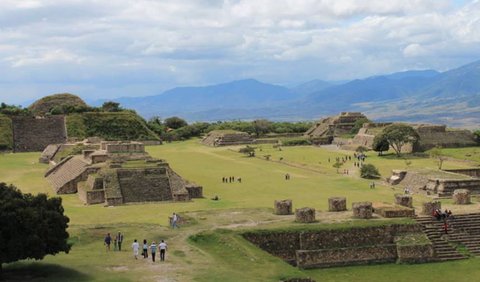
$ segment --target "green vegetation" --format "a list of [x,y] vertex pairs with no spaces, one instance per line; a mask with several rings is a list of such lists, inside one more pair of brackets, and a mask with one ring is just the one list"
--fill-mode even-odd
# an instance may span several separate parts
[[0,151],[5,150],[11,150],[13,147],[13,139],[12,126],[12,122],[10,118],[6,116],[0,114]]
[[87,136],[97,136],[109,140],[158,140],[159,138],[154,132],[149,129],[143,119],[133,112],[127,111],[123,111],[121,112],[88,112],[67,117],[67,126],[69,137],[74,137],[83,138]]
[[368,118],[364,117],[366,118],[361,118],[356,120],[354,126],[350,131],[350,134],[355,135],[359,132],[360,128],[362,128],[364,123],[369,123],[371,122]]
[[[138,281],[139,277],[146,280],[209,281],[277,281],[281,278],[294,277],[311,277],[319,281],[473,281],[480,276],[479,260],[475,257],[467,260],[441,263],[406,265],[389,264],[312,270],[300,270],[248,243],[241,235],[244,231],[326,227],[340,219],[329,218],[331,213],[322,213],[318,224],[309,225],[293,223],[293,216],[276,216],[271,212],[274,199],[293,199],[294,208],[309,206],[321,212],[328,210],[328,196],[347,196],[347,208],[353,201],[391,202],[402,188],[391,189],[378,183],[376,189],[369,189],[371,181],[359,178],[359,170],[353,166],[354,158],[343,165],[351,171],[350,175],[336,174],[332,165],[336,157],[352,156],[354,152],[309,146],[282,147],[282,152],[270,145],[259,145],[257,150],[262,150],[261,154],[271,155],[271,161],[266,161],[262,158],[246,158],[237,151],[243,146],[215,148],[204,146],[195,139],[184,142],[174,142],[159,146],[147,146],[147,150],[153,157],[165,159],[175,171],[186,178],[204,186],[204,198],[185,203],[173,202],[131,204],[108,208],[101,205],[84,206],[77,195],[61,195],[65,213],[71,220],[68,231],[73,245],[69,254],[46,256],[43,262],[24,261],[8,264],[4,267],[6,279],[20,281]],[[15,184],[23,193],[53,193],[52,189],[43,176],[48,166],[38,163],[38,153],[0,154],[0,180]],[[134,260],[129,247],[133,239],[166,240],[169,245],[166,262],[152,264],[150,260]],[[374,164],[383,175],[388,175],[392,169],[404,168],[405,161],[390,155],[380,157],[373,153],[367,153],[366,163]],[[106,253],[102,244],[105,233],[121,231],[125,234],[125,251]],[[444,163],[445,168],[472,167],[472,161],[463,161],[465,154],[471,154],[479,148],[465,148],[450,154],[462,160],[449,158]],[[410,166],[415,169],[425,168],[437,171],[436,161],[426,156],[403,155],[411,162]],[[195,220],[195,224],[189,224],[172,231],[168,226],[168,217],[173,212]],[[347,216],[339,226],[371,224],[385,224],[388,220],[374,219],[369,221],[352,219]],[[242,178],[242,183],[222,183],[221,178],[230,175]],[[414,194],[414,205],[418,208],[420,203],[427,200],[425,196]],[[288,172],[292,179],[286,182],[283,176]],[[209,199],[217,194],[221,200],[213,201]],[[442,201],[442,206],[452,204],[447,201]]]
[[418,141],[419,137],[415,130],[410,126],[403,124],[393,124],[384,128],[382,132],[382,137],[385,138],[398,156],[402,155],[401,154],[403,145],[410,143],[414,144]]
[[2,274],[3,264],[29,258],[39,260],[50,254],[54,255],[60,252],[68,252],[71,246],[67,243],[68,235],[66,231],[69,221],[68,217],[64,216],[64,210],[62,206],[62,199],[58,197],[49,198],[44,194],[33,195],[29,194],[24,194],[12,185],[7,185],[4,183],[0,183],[0,225],[2,228],[0,234],[0,279],[2,279]]
[[383,155],[383,152],[389,151],[390,145],[388,141],[383,134],[379,134],[377,135],[376,135],[373,142],[372,147],[373,150],[379,153],[379,155]]
[[53,114],[65,114],[77,112],[84,112],[89,110],[89,108],[85,102],[82,99],[75,95],[67,93],[57,94],[46,96],[38,100],[29,106],[29,110],[36,115],[44,115],[48,113]]
[[380,174],[377,168],[372,164],[363,164],[361,167],[360,171],[360,175],[362,178],[371,179],[376,179],[380,178]]

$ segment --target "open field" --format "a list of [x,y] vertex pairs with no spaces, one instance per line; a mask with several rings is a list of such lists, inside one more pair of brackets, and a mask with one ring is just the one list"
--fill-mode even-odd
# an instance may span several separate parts
[[[335,157],[353,153],[330,149],[311,147],[284,147],[281,152],[268,145],[262,145],[262,152],[257,151],[257,158],[248,158],[232,150],[236,148],[211,148],[200,145],[197,140],[161,145],[146,148],[152,156],[167,160],[175,171],[186,178],[203,185],[205,198],[186,203],[156,203],[132,204],[115,207],[104,207],[100,205],[84,206],[75,194],[62,196],[66,214],[71,219],[69,231],[74,244],[70,253],[47,257],[42,262],[24,261],[5,266],[7,278],[17,281],[84,281],[277,281],[283,277],[312,277],[320,281],[472,281],[480,275],[480,261],[476,258],[455,262],[413,265],[399,265],[391,264],[301,271],[249,244],[238,234],[238,230],[246,230],[261,227],[300,226],[292,223],[294,216],[277,216],[272,214],[273,200],[291,198],[295,208],[310,206],[322,211],[327,210],[327,198],[331,196],[346,196],[348,209],[354,201],[371,201],[392,202],[394,193],[402,191],[400,187],[394,190],[377,182],[377,189],[368,188],[371,181],[359,179],[352,160],[339,170],[349,169],[349,175],[337,174],[332,165]],[[0,181],[14,184],[24,192],[54,194],[43,175],[48,166],[37,163],[39,153],[0,154]],[[153,240],[165,239],[169,245],[166,262],[153,264],[150,260],[134,260],[129,247],[134,238]],[[436,168],[435,159],[415,157],[400,160],[389,157],[379,157],[374,153],[368,153],[367,162],[376,165],[385,178],[393,168]],[[124,251],[106,253],[102,244],[105,233],[121,231],[125,234]],[[443,164],[445,168],[471,167],[471,162],[465,162],[461,156],[478,149],[470,148],[451,152],[449,156],[460,160],[450,159]],[[177,212],[191,219],[190,223],[177,230],[172,230],[167,226],[168,216],[173,212]],[[319,224],[350,220],[350,212],[333,218],[327,213],[319,213],[320,220]],[[222,183],[222,177],[242,177],[242,183]],[[418,206],[426,197],[414,195],[414,205]],[[467,208],[478,210],[480,204],[476,201]],[[455,212],[457,207],[452,206],[450,201],[443,202]],[[291,174],[291,181],[284,180],[285,173]],[[262,157],[268,154],[272,156],[269,162]],[[209,200],[216,195],[220,201]]]

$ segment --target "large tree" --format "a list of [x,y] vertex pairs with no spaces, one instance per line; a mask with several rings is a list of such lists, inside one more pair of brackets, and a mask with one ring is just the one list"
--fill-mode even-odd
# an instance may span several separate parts
[[257,137],[259,137],[259,136],[267,133],[271,131],[270,130],[272,126],[272,122],[269,121],[265,119],[257,119],[259,120],[254,120],[252,123],[254,131]]
[[188,124],[184,119],[174,116],[175,117],[170,117],[165,119],[164,122],[165,126],[172,129],[177,129],[188,125]]
[[383,134],[379,134],[375,136],[372,146],[372,149],[380,154],[381,156],[384,151],[388,151],[390,146],[389,142]]
[[71,246],[67,241],[69,235],[66,230],[68,226],[69,218],[65,216],[61,198],[55,197],[49,198],[44,194],[35,195],[22,193],[15,187],[4,183],[0,183],[0,277],[2,272],[2,264],[29,258],[38,260],[49,254],[53,255],[60,252],[68,252]]
[[382,132],[382,134],[399,157],[401,154],[401,150],[404,145],[408,143],[414,144],[418,141],[419,137],[416,131],[412,127],[405,124],[393,124],[386,127]]

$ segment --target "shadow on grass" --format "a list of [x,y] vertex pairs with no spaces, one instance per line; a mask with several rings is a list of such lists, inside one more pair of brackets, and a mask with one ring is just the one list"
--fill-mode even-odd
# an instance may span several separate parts
[[73,269],[58,265],[38,262],[18,262],[5,265],[3,265],[3,275],[0,281],[92,281],[93,277]]

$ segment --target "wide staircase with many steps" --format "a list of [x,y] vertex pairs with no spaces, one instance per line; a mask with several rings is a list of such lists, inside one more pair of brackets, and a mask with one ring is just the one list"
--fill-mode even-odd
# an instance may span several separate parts
[[470,255],[480,256],[480,213],[470,213],[468,214],[460,214],[447,218],[448,229],[448,233],[445,235],[443,220],[437,220],[436,218],[428,216],[420,217],[416,218],[417,222],[422,225],[424,233],[426,234],[432,243],[434,248],[436,257],[438,261],[455,260],[467,258]]

